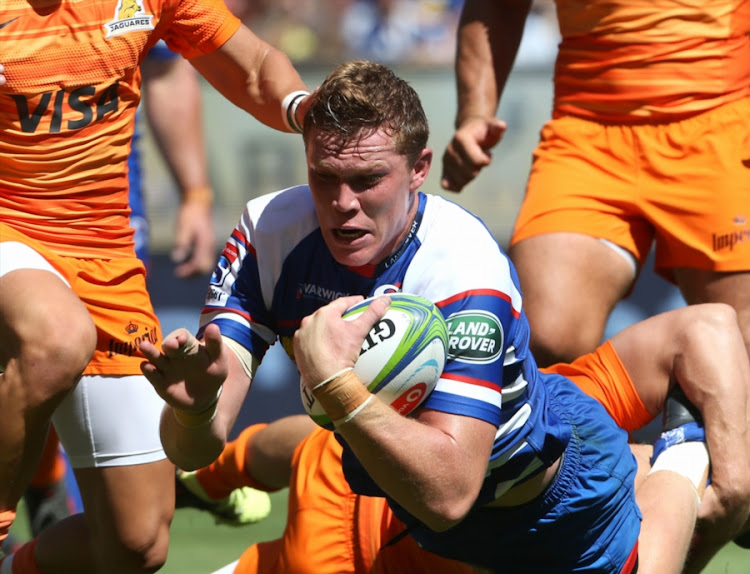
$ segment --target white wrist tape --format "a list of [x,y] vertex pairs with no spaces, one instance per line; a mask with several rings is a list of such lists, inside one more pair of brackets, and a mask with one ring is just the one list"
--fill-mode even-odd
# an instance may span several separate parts
[[336,427],[351,421],[353,419],[370,403],[374,396],[375,395],[370,395],[366,400],[351,412],[344,417],[340,419],[333,421]]
[[335,373],[323,381],[314,386],[311,390],[316,391],[323,387],[347,372],[353,371],[353,367],[347,367]]
[[303,129],[296,117],[296,112],[300,102],[303,98],[309,95],[309,92],[300,90],[292,92],[284,98],[281,105],[282,117],[285,126],[289,129],[298,133],[302,133]]
[[223,390],[223,385],[220,385],[216,395],[212,402],[202,410],[198,412],[190,412],[176,407],[172,407],[175,420],[182,426],[186,428],[195,428],[209,425],[216,417],[218,410],[218,402]]

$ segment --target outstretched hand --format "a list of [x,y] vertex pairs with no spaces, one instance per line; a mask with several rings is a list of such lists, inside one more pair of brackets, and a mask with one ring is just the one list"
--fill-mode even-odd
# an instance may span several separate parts
[[317,310],[312,314],[304,318],[294,337],[295,360],[306,385],[311,389],[324,380],[345,368],[353,367],[359,356],[361,347],[367,335],[372,328],[386,313],[390,305],[390,298],[385,295],[374,299],[365,311],[352,320],[344,320],[342,316],[348,308],[363,300],[361,296],[342,297]]
[[492,157],[491,150],[502,138],[508,126],[502,120],[495,118],[473,117],[466,120],[456,131],[443,156],[443,172],[441,178],[441,186],[446,190],[458,192],[476,177],[482,169],[490,164]]
[[162,352],[147,340],[140,345],[140,352],[148,361],[141,364],[141,370],[154,387],[156,391],[170,406],[189,412],[201,412],[215,401],[218,390],[228,375],[228,362],[218,325],[207,325],[202,343],[195,338],[187,329],[180,328],[166,336],[162,345]]

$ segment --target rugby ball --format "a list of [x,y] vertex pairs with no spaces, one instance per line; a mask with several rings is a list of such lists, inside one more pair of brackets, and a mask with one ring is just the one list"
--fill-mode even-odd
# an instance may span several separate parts
[[[359,357],[354,366],[354,372],[370,392],[391,406],[402,415],[407,415],[419,406],[435,387],[442,373],[446,361],[448,344],[448,331],[446,323],[440,311],[432,302],[421,296],[403,293],[391,293],[391,307],[369,332],[361,348]],[[317,424],[330,430],[334,428],[333,422],[301,380],[300,393],[306,411]],[[346,320],[354,320],[367,308],[374,298],[369,298],[348,309],[342,317]]]

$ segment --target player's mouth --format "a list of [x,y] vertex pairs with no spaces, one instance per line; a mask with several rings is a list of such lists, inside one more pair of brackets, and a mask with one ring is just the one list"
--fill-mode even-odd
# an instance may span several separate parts
[[342,239],[349,241],[357,239],[364,236],[366,233],[365,231],[360,229],[346,228],[337,228],[333,230],[336,237]]

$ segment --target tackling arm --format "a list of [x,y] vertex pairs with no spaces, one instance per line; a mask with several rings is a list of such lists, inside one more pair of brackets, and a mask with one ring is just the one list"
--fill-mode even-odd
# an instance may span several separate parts
[[[259,38],[243,24],[234,35],[219,49],[191,60],[194,67],[221,93],[236,105],[248,112],[264,124],[281,131],[290,131],[285,122],[282,110],[282,103],[288,94],[298,91],[307,91],[306,86],[287,56]],[[307,98],[300,103],[296,113],[298,123],[303,118],[309,104]]]
[[654,415],[661,411],[669,387],[677,380],[688,398],[702,412],[712,471],[711,485],[706,491],[701,509],[701,515],[709,504],[713,522],[719,525],[727,541],[735,536],[747,517],[750,509],[750,446],[748,434],[748,389],[750,385],[750,366],[734,311],[731,307],[719,304],[707,304],[686,307],[650,318],[617,334],[612,341],[646,408]]

